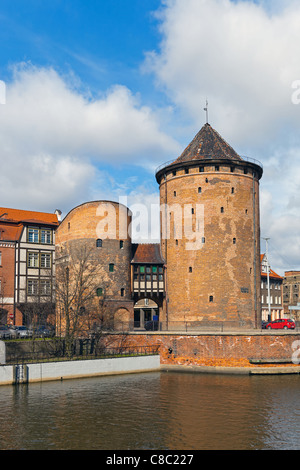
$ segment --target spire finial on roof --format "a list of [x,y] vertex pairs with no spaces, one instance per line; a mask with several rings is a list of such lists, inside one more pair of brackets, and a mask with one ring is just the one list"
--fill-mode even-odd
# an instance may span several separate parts
[[205,106],[204,111],[206,111],[206,122],[208,125],[208,101],[206,98],[206,108]]

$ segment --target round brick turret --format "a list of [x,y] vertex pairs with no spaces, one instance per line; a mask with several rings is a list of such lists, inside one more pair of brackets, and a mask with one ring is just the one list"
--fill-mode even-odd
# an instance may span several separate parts
[[184,321],[193,322],[227,322],[228,325],[254,328],[260,325],[261,312],[260,303],[260,227],[259,204],[259,182],[263,172],[261,164],[253,160],[240,157],[208,123],[200,131],[178,159],[159,168],[155,174],[160,187],[161,217],[161,250],[166,262],[166,299],[164,313],[166,322],[174,327]]
[[[57,265],[61,262],[72,263],[72,253],[76,253],[77,258],[83,253],[88,255],[90,262],[98,268],[93,273],[95,288],[94,304],[101,310],[98,317],[112,323],[111,327],[118,329],[116,321],[122,329],[122,322],[133,321],[133,303],[131,293],[131,269],[132,245],[129,230],[131,226],[131,213],[128,208],[115,202],[107,201],[94,201],[82,204],[71,210],[61,223],[56,232],[56,253]],[[68,253],[68,260],[64,261]],[[95,323],[97,323],[96,314]]]

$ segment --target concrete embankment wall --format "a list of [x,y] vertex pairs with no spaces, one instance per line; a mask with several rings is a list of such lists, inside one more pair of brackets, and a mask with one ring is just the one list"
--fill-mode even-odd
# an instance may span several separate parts
[[160,357],[157,355],[128,357],[99,359],[66,361],[16,365],[0,365],[0,385],[6,385],[20,383],[27,383],[79,378],[107,375],[147,372],[160,370]]

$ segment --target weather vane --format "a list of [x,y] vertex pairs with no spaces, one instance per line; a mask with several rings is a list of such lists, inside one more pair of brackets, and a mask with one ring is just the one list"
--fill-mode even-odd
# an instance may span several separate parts
[[205,106],[204,111],[206,111],[206,123],[208,123],[208,102],[206,99],[206,108]]

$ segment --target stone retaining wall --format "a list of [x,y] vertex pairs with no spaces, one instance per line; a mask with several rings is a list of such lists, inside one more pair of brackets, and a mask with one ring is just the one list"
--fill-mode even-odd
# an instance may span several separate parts
[[225,366],[243,366],[248,367],[250,364],[250,360],[263,360],[267,359],[270,364],[274,360],[277,365],[280,361],[293,363],[292,359],[296,357],[300,360],[300,334],[297,332],[252,332],[221,333],[217,334],[205,333],[192,334],[184,333],[163,333],[159,332],[131,333],[126,336],[126,340],[124,340],[124,335],[120,336],[116,334],[106,336],[112,346],[112,338],[117,345],[120,337],[122,340],[123,346],[159,345],[159,351],[162,364],[175,364]]

